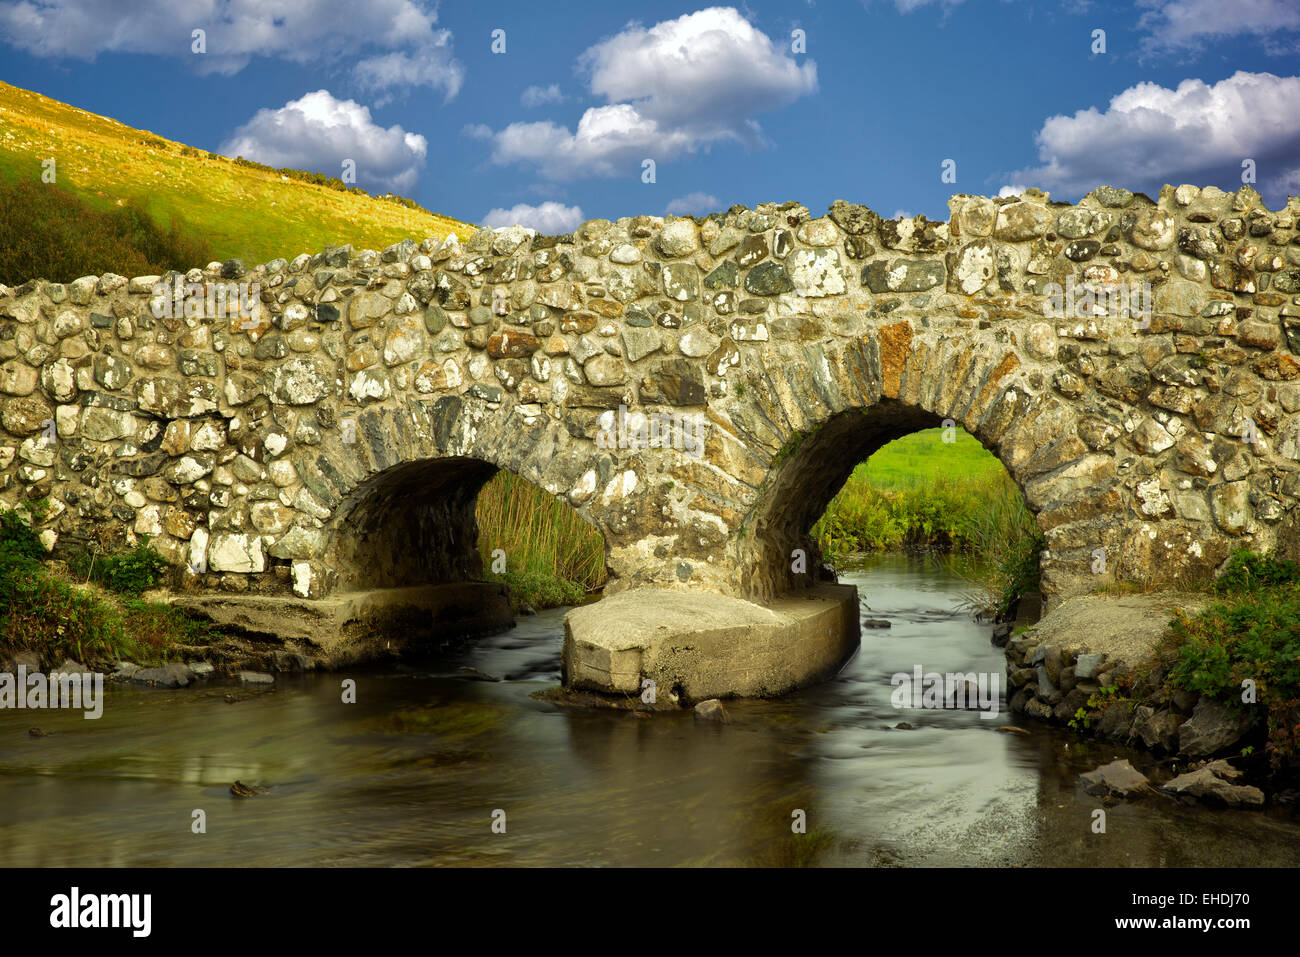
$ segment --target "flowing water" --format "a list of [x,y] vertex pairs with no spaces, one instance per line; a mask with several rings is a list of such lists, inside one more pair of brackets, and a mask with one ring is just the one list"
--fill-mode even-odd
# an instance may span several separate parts
[[[964,583],[935,559],[888,554],[842,577],[860,587],[866,617],[889,620],[892,628],[864,630],[861,650],[834,680],[777,700],[727,702],[729,724],[698,722],[690,712],[647,715],[560,707],[532,696],[558,684],[563,610],[522,619],[517,628],[416,666],[280,677],[273,690],[257,691],[221,681],[175,691],[109,687],[102,719],[88,722],[77,712],[0,712],[0,866],[299,865],[981,865],[1294,866],[1300,863],[1300,822],[1290,811],[1246,812],[1184,807],[1157,795],[1107,809],[1106,834],[1092,833],[1096,801],[1076,786],[1078,773],[1121,755],[1146,768],[1151,759],[1121,747],[1089,743],[1006,714],[987,720],[974,711],[895,709],[890,675],[914,671],[1005,673],[1001,652],[959,606]],[[228,790],[235,780],[269,789],[257,797],[235,798]],[[341,686],[345,678],[356,679],[357,703],[343,704]],[[192,833],[195,809],[205,812],[207,833]],[[472,680],[460,668],[477,669],[502,681]],[[799,811],[806,819],[806,834],[791,832]],[[1027,735],[997,730],[1010,723],[1031,729]],[[29,736],[33,723],[52,735]]]

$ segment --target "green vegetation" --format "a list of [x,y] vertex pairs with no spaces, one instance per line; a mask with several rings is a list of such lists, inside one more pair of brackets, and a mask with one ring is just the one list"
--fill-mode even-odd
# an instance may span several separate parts
[[113,592],[131,596],[136,596],[160,583],[167,567],[166,559],[151,546],[146,535],[135,547],[119,555],[100,555],[85,549],[69,558],[69,571],[74,575],[87,581],[93,581]]
[[[480,492],[476,512],[480,533],[478,542],[486,577],[508,583],[515,607],[528,604],[537,609],[579,603],[593,590],[605,584],[604,538],[570,507],[513,474],[502,469]],[[493,552],[499,549],[505,553],[505,573],[493,573]]]
[[981,559],[979,565],[961,571],[972,583],[971,605],[997,618],[1009,614],[1019,596],[1038,587],[1038,558],[1044,542],[1018,488],[999,461],[968,433],[957,431],[951,444],[943,441],[944,429],[920,431],[885,445],[857,468],[811,531],[824,552],[834,560],[853,552],[901,549],[925,549],[957,553]]
[[156,664],[174,655],[178,647],[206,643],[213,635],[209,626],[195,621],[169,606],[139,599],[140,586],[157,580],[159,556],[146,543],[123,555],[99,559],[108,568],[102,578],[114,591],[73,584],[44,562],[46,554],[33,525],[39,522],[44,506],[38,502],[28,509],[0,511],[0,653],[31,650],[47,663],[71,658],[88,665],[108,665],[125,658],[143,665]]
[[111,272],[126,276],[157,275],[173,269],[182,270],[211,261],[214,255],[208,245],[174,219],[168,228],[160,227],[140,202],[133,200],[119,207],[99,211],[58,186],[29,181],[0,186],[0,230],[7,239],[0,247],[0,281],[14,286],[34,277],[66,283],[83,276]]
[[[1212,589],[1221,599],[1193,616],[1177,612],[1170,630],[1170,666],[1167,677],[1168,686],[1193,691],[1238,709],[1262,710],[1266,716],[1268,740],[1266,751],[1275,770],[1300,758],[1300,568],[1294,563],[1242,550],[1231,557]],[[1242,700],[1253,681],[1255,704]]]
[[[210,244],[211,254],[176,268],[203,267],[208,261],[239,258],[251,264],[348,243],[358,248],[381,249],[404,238],[420,239],[455,232],[462,240],[472,235],[473,226],[428,212],[402,197],[373,197],[322,174],[293,170],[277,170],[249,161],[238,161],[174,142],[0,82],[0,183],[28,183],[42,186],[43,160],[55,159],[56,184],[95,210],[106,211],[136,202],[148,208],[160,230],[168,234],[174,223]],[[108,264],[87,269],[81,276],[113,270],[127,276],[153,274],[159,270],[112,269]],[[0,278],[6,284],[53,276],[36,274]],[[7,230],[6,246],[14,235]]]
[[1068,723],[1069,727],[1081,733],[1086,732],[1091,726],[1092,715],[1108,707],[1114,701],[1120,690],[1119,685],[1115,684],[1100,688],[1097,692],[1090,694],[1085,705],[1078,708]]

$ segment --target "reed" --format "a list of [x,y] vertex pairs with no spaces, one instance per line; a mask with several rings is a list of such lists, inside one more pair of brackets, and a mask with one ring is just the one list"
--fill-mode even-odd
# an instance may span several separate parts
[[[510,584],[516,605],[528,604],[537,609],[580,602],[591,592],[603,586],[605,580],[604,537],[582,519],[576,511],[553,496],[503,469],[481,489],[475,510],[479,528],[479,547],[486,576]],[[505,573],[493,573],[493,552],[499,549],[505,553]]]
[[943,442],[941,429],[915,433],[884,447],[856,469],[811,531],[822,550],[833,562],[855,552],[907,549],[947,552],[960,559],[953,568],[971,584],[966,603],[976,610],[995,618],[1007,615],[1021,594],[1038,588],[1038,557],[1043,545],[1042,537],[1018,487],[998,460],[967,434],[958,432],[953,442]]

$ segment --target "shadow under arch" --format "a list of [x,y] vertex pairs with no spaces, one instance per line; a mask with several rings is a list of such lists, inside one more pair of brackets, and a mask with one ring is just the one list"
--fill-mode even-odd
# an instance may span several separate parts
[[337,570],[333,590],[343,592],[478,580],[482,578],[482,563],[477,547],[478,528],[474,509],[481,490],[499,469],[486,461],[465,457],[423,459],[394,466],[361,481],[336,509],[332,527],[332,565]]
[[[336,600],[356,600],[377,610],[368,616],[370,625],[407,647],[434,639],[471,637],[511,628],[517,603],[504,582],[487,575],[479,536],[490,533],[489,545],[509,538],[511,529],[479,526],[478,509],[481,494],[498,474],[512,475],[518,504],[527,516],[533,512],[554,512],[547,504],[553,499],[599,537],[603,555],[609,554],[604,533],[576,508],[508,468],[468,456],[421,458],[384,468],[361,481],[339,502],[327,527],[329,567],[335,569],[329,596]],[[522,544],[507,559],[522,566],[528,559]]]

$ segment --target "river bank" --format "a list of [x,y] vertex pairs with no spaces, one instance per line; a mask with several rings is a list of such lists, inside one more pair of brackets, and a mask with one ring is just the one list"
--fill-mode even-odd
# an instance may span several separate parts
[[[613,710],[562,707],[541,698],[558,687],[563,609],[522,618],[515,629],[459,646],[434,659],[329,672],[277,673],[273,684],[257,686],[215,676],[176,690],[113,684],[98,722],[72,712],[0,713],[0,865],[53,866],[1010,866],[1300,866],[1300,824],[1285,806],[1242,815],[1155,796],[1107,807],[1108,834],[1091,829],[1099,800],[1080,787],[1079,776],[1118,757],[1154,777],[1159,765],[1152,753],[1006,714],[990,721],[969,710],[894,708],[888,676],[920,664],[947,672],[1001,672],[1004,653],[960,606],[966,583],[934,556],[884,554],[842,575],[862,592],[862,614],[891,623],[865,633],[860,653],[831,681],[780,698],[726,701],[727,722],[701,722],[690,711],[670,710],[647,716]],[[235,780],[268,790],[251,798],[230,795]],[[207,811],[207,836],[192,833],[192,811]],[[356,704],[342,702],[341,683],[356,681]],[[795,809],[806,813],[806,834],[790,830]],[[491,830],[495,809],[506,812],[506,834]],[[48,736],[27,734],[36,722]]]
[[[1300,798],[1296,744],[1300,726],[1296,625],[1300,591],[1295,564],[1240,552],[1230,560],[1218,579],[1200,591],[1078,596],[1057,605],[1035,625],[1012,635],[1000,628],[994,641],[1004,645],[1011,710],[1095,740],[1123,743],[1148,750],[1158,761],[1160,786],[1229,806],[1255,808],[1278,799],[1286,804]],[[1123,769],[1110,769],[1119,776],[1103,774],[1089,784],[1110,798],[1146,794],[1148,782],[1135,780]]]

